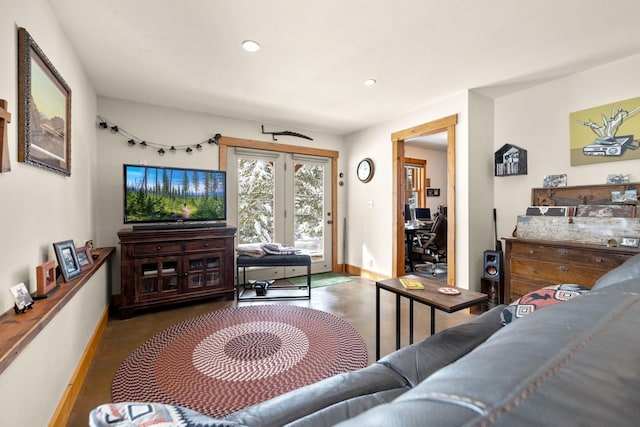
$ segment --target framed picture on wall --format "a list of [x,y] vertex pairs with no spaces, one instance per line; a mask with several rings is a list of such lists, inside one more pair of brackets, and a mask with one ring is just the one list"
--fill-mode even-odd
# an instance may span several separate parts
[[70,176],[71,132],[71,90],[62,77],[29,34],[25,28],[18,28],[18,161],[26,163],[68,176]]
[[438,188],[428,188],[427,191],[427,197],[439,197],[440,195],[440,189]]
[[640,116],[636,113],[640,112],[640,97],[637,97],[570,113],[570,152],[571,166],[598,164],[608,162],[640,159],[640,151],[636,142],[637,136],[640,132]]

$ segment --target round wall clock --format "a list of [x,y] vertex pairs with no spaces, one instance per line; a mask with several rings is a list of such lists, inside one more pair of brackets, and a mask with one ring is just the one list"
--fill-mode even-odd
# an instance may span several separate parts
[[374,165],[373,160],[369,158],[365,158],[358,163],[357,170],[357,176],[359,180],[365,183],[369,182],[373,178],[374,172]]

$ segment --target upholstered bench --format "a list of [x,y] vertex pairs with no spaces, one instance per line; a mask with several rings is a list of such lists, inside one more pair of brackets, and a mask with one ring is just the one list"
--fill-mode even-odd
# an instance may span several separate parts
[[[276,299],[311,299],[311,259],[310,255],[298,254],[278,255],[268,254],[261,257],[253,257],[246,255],[238,255],[236,262],[237,268],[237,276],[236,287],[238,300]],[[297,266],[307,266],[306,277],[307,275],[306,295],[287,295],[252,297],[242,297],[243,294],[248,284],[246,278],[246,268],[253,267],[294,267]],[[242,267],[242,284],[240,281],[240,270]],[[287,287],[279,285],[278,289],[283,289]],[[287,286],[290,287],[300,288],[300,286]]]

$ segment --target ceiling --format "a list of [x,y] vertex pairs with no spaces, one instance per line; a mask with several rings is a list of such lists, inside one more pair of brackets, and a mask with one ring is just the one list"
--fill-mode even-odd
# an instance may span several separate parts
[[[408,0],[134,0],[47,0],[99,95],[242,119],[265,124],[343,135],[401,116],[457,92],[472,89],[492,98],[640,52],[640,0]],[[240,43],[247,39],[257,40],[263,48],[254,54],[243,51]],[[373,87],[362,84],[368,77],[378,80]]]

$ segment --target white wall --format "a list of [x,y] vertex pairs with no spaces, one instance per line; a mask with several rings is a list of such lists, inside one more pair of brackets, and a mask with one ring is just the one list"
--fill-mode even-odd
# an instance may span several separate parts
[[[144,160],[150,165],[185,167],[197,167],[215,169],[219,167],[218,146],[205,144],[202,151],[195,150],[190,154],[180,150],[159,155],[156,148],[137,146],[130,147],[123,135],[100,129],[98,133],[98,192],[100,196],[96,204],[98,231],[97,235],[101,246],[117,246],[117,253],[113,265],[114,295],[120,292],[119,279],[120,275],[119,250],[117,232],[125,226],[123,222],[123,164],[137,164]],[[273,142],[272,137],[261,133],[261,123],[223,117],[103,97],[98,97],[98,115],[141,139],[163,145],[187,145],[205,141],[218,133],[225,136],[261,141]],[[314,139],[313,141],[292,137],[280,136],[277,143],[341,151],[343,138],[287,126],[286,130],[302,133]],[[338,187],[339,206],[336,218],[343,218],[346,213],[342,187]],[[266,130],[285,130],[282,126],[265,124]],[[228,218],[227,224],[236,225],[235,218]],[[340,170],[345,161],[342,156],[338,160]],[[339,245],[338,263],[341,258]]]
[[[95,139],[94,118],[96,110],[96,95],[81,66],[45,0],[22,0],[18,1],[3,1],[0,16],[0,98],[7,99],[12,120],[8,127],[8,144],[12,171],[0,174],[0,191],[2,207],[0,211],[0,233],[3,243],[0,247],[0,313],[11,309],[13,303],[8,288],[23,281],[31,291],[36,291],[35,267],[50,259],[56,259],[51,243],[71,239],[81,246],[87,240],[95,237]],[[80,291],[74,298],[0,376],[0,409],[3,425],[45,425],[51,416],[106,305],[105,277],[100,276],[97,280],[101,282]],[[66,177],[17,161],[18,98],[17,53],[17,28],[24,26],[72,90],[71,177]],[[39,310],[37,301],[33,310]]]
[[[569,154],[569,113],[640,96],[640,81],[637,77],[637,70],[640,66],[640,55],[631,57],[507,96],[495,100],[495,151],[507,142],[528,150],[528,175],[495,178],[495,205],[499,214],[498,229],[500,237],[511,236],[516,224],[518,215],[523,215],[531,200],[531,188],[541,187],[545,175],[567,173],[568,186],[577,185],[604,184],[609,173],[630,173],[630,182],[640,182],[640,160],[630,160],[591,165],[571,166]],[[640,135],[634,135],[637,140]]]
[[[468,156],[468,186],[470,190],[468,194],[468,240],[462,235],[456,239],[468,246],[467,256],[469,288],[480,292],[480,286],[483,267],[483,254],[485,250],[492,250],[496,249],[493,221],[493,179],[494,104],[492,100],[471,92],[469,96],[469,138],[468,145],[465,150]],[[461,184],[457,184],[458,189]]]

